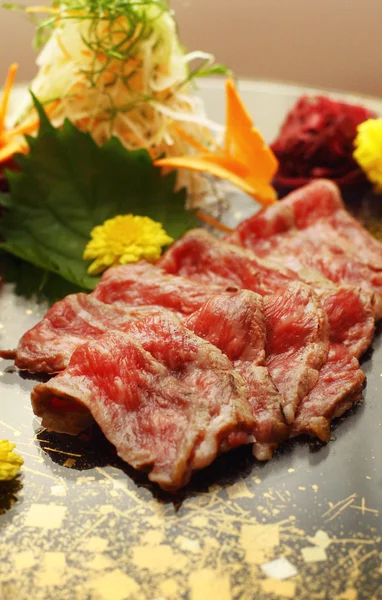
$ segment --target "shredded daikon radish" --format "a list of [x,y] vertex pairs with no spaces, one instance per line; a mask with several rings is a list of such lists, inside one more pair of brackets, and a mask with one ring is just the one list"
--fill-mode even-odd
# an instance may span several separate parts
[[[173,156],[193,153],[193,148],[185,141],[188,136],[208,145],[211,138],[210,131],[221,132],[221,127],[207,119],[200,99],[193,94],[192,83],[196,77],[225,71],[220,65],[214,66],[214,56],[198,51],[186,54],[179,42],[175,20],[166,2],[159,0],[67,0],[54,3],[47,18],[40,25],[40,32],[49,27],[49,37],[37,59],[39,70],[29,87],[44,106],[55,104],[48,114],[54,126],[61,126],[66,117],[82,130],[89,132],[98,144],[102,144],[112,135],[117,136],[128,149],[146,148],[154,159],[162,155]],[[202,175],[188,172],[179,173],[179,185],[187,185],[193,203],[202,197],[207,185]],[[14,125],[21,125],[30,118],[34,110],[30,95],[15,114]],[[27,9],[34,14],[43,8]],[[193,71],[191,66],[196,60],[199,64]],[[186,135],[179,134],[179,127]]]

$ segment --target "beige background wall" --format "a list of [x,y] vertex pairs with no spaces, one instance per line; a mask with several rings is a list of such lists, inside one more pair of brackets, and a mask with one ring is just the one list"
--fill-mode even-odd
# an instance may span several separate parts
[[[229,64],[239,76],[278,79],[349,90],[382,96],[382,0],[172,0],[171,4],[176,11],[183,42],[191,49],[203,49],[213,52],[218,60]],[[19,80],[25,80],[31,77],[34,71],[34,58],[31,47],[32,28],[21,15],[9,13],[0,8],[0,81],[3,81],[8,64],[16,59],[20,64]]]

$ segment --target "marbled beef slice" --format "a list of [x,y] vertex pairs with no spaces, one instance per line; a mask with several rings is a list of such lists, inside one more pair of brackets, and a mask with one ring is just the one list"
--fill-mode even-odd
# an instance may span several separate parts
[[15,359],[15,364],[19,369],[26,370],[32,373],[56,373],[64,369],[69,363],[70,358],[76,347],[85,342],[95,338],[110,330],[125,330],[130,322],[141,318],[146,314],[154,313],[157,308],[143,305],[138,308],[106,305],[90,295],[82,293],[66,296],[63,300],[57,302],[50,308],[41,321],[23,335],[15,351],[0,351],[0,357]]
[[203,283],[211,283],[249,289],[265,297],[265,312],[268,336],[266,365],[276,386],[283,396],[282,405],[287,422],[292,424],[298,404],[316,383],[319,371],[326,358],[328,347],[328,330],[327,317],[317,296],[310,286],[296,280],[296,274],[274,263],[257,258],[253,253],[222,242],[202,230],[192,230],[175,243],[165,254],[159,264],[171,273],[178,274]]
[[235,231],[226,237],[226,241],[254,251],[259,257],[271,259],[300,273],[306,267],[318,270],[328,279],[338,284],[347,284],[371,293],[376,318],[382,318],[382,244],[376,240],[346,211],[337,186],[330,181],[320,180],[311,183],[291,193],[280,202],[260,211],[253,216],[239,224]]
[[360,393],[366,376],[360,368],[358,360],[341,344],[330,344],[328,360],[321,370],[319,379],[317,384],[301,404],[292,428],[292,436],[303,434],[316,436],[324,442],[328,442],[330,438],[330,424],[331,420],[340,416],[352,407],[354,403],[360,400]]
[[[199,469],[211,463],[221,448],[226,449],[226,442],[234,432],[241,433],[240,443],[248,443],[254,424],[246,398],[245,385],[241,377],[233,371],[230,361],[216,348],[187,330],[174,316],[154,316],[139,322],[141,326],[135,330],[136,338],[125,333],[112,331],[78,347],[73,354],[68,367],[48,382],[37,386],[32,393],[32,406],[36,415],[42,417],[42,425],[59,432],[77,433],[94,418],[121,458],[136,468],[150,470],[149,478],[165,489],[173,491],[186,484],[193,469]],[[161,363],[137,341],[138,336],[160,358]],[[173,337],[168,337],[168,328],[172,329]]]
[[134,306],[149,305],[166,308],[178,314],[190,314],[196,310],[215,293],[221,292],[221,288],[208,285],[195,286],[190,280],[180,277],[174,278],[158,267],[145,262],[140,262],[135,264],[123,265],[107,270],[91,295],[106,304],[130,305]]
[[246,384],[247,396],[254,419],[254,426],[253,431],[255,438],[253,453],[260,460],[268,460],[280,441],[284,440],[289,434],[289,429],[285,422],[281,408],[282,398],[275,386],[265,365],[266,329],[263,300],[260,296],[248,290],[243,290],[230,296],[222,295],[216,295],[208,301],[196,312],[186,319],[185,324],[199,336],[206,339],[217,347],[229,358],[235,369],[243,378]]

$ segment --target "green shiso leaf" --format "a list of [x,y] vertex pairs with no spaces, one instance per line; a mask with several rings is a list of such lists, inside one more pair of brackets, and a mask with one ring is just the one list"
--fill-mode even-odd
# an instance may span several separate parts
[[1,249],[43,270],[59,275],[76,286],[89,290],[94,288],[99,278],[88,275],[87,265],[81,258],[92,229],[106,220],[124,214],[144,215],[162,223],[169,235],[175,239],[179,237],[189,228],[198,224],[194,212],[185,210],[186,190],[175,191],[176,172],[164,175],[154,166],[149,155],[145,150],[127,151],[117,138],[112,138],[101,147],[96,144],[88,133],[81,132],[66,120],[61,130],[53,127],[39,102],[34,97],[34,102],[40,118],[40,128],[36,138],[27,137],[30,153],[14,157],[20,171],[7,173],[10,187],[9,195],[0,196],[0,203],[4,208],[0,224]]
[[32,264],[3,251],[0,251],[0,277],[8,283],[14,284],[13,290],[16,295],[26,298],[33,298],[39,301],[47,301],[51,304],[61,299],[68,294],[77,293],[85,290],[69,282],[58,275],[35,266]]

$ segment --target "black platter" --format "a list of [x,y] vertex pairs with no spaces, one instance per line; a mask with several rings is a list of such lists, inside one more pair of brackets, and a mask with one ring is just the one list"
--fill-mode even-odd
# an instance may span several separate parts
[[[382,549],[381,545],[382,477],[382,338],[379,326],[371,347],[361,362],[368,379],[362,402],[333,424],[331,441],[326,445],[304,438],[285,443],[270,462],[263,464],[253,458],[249,446],[220,457],[211,467],[194,475],[191,483],[176,496],[167,495],[149,483],[145,474],[136,472],[117,458],[114,450],[97,428],[77,438],[45,432],[31,412],[29,395],[37,379],[17,371],[9,361],[0,361],[0,437],[14,441],[26,464],[15,481],[0,484],[0,599],[122,600],[126,598],[156,600],[250,600],[297,598],[304,600],[376,600],[382,598]],[[0,290],[0,347],[12,347],[24,332],[40,319],[46,307],[15,295],[13,287],[7,283]],[[382,199],[354,189],[347,207],[378,237],[382,229]],[[232,213],[246,213],[247,203],[237,194],[225,219],[232,224]]]

